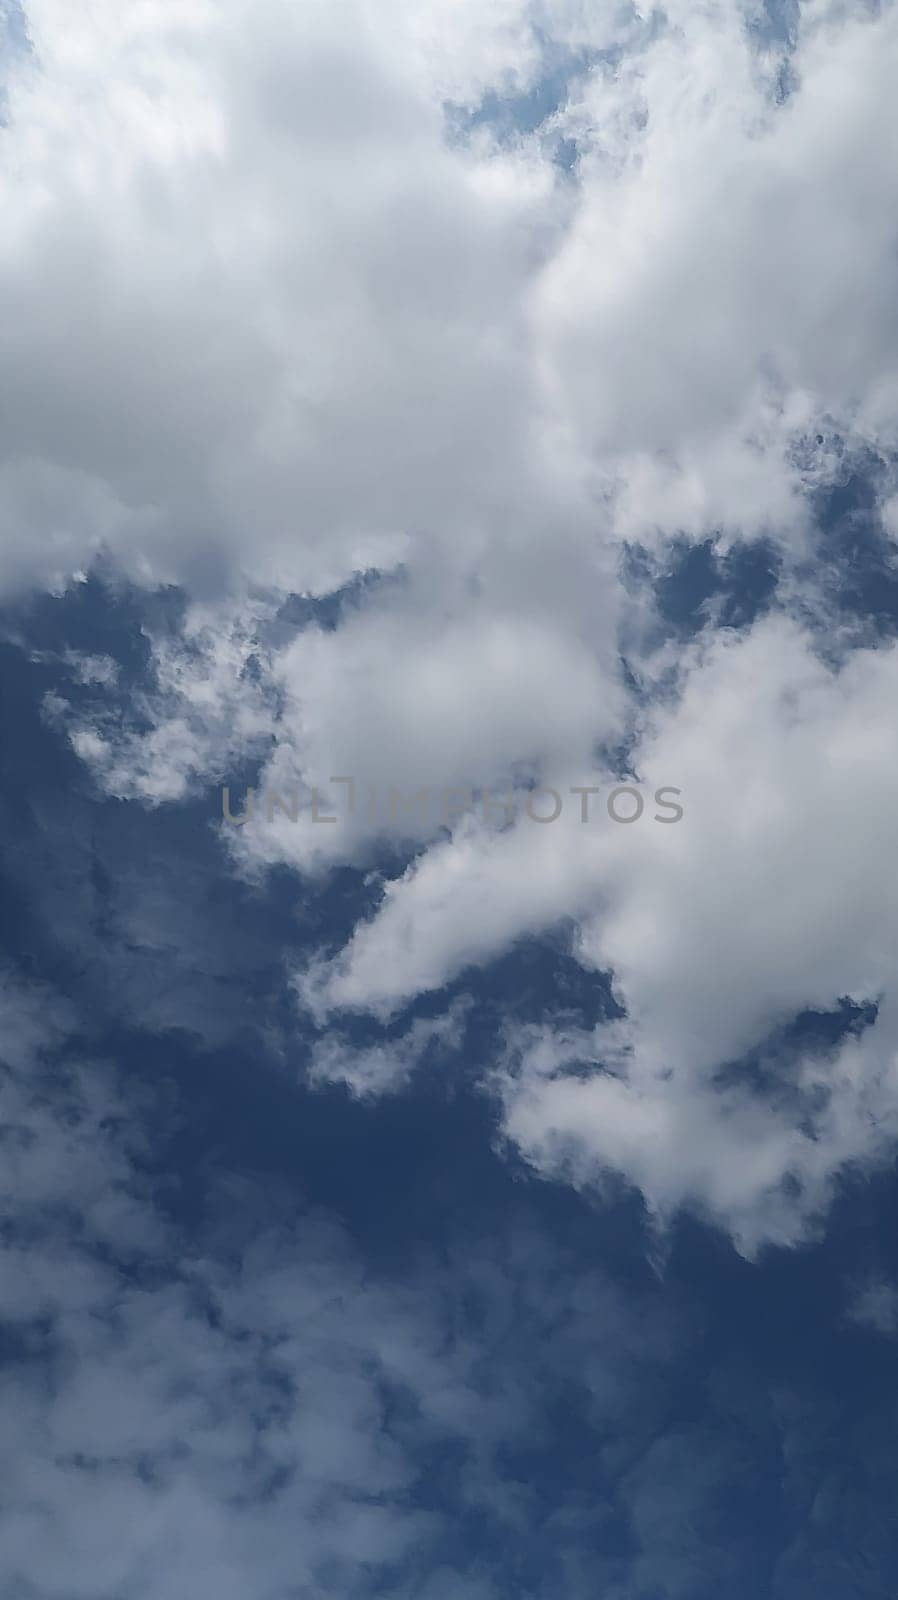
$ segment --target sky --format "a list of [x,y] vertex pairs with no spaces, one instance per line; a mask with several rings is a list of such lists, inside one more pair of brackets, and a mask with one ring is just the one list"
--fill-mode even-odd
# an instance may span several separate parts
[[593,0],[0,0],[0,1431],[0,1595],[29,1600],[893,1600],[898,1590],[898,1165],[897,808],[898,702],[898,9],[888,0],[671,0],[652,8]]

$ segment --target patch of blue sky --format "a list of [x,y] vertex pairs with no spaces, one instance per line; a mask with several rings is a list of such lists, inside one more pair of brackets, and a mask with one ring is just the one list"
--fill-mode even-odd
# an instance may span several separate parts
[[0,126],[5,125],[8,119],[8,98],[6,82],[14,58],[29,51],[30,45],[25,16],[20,0],[0,0]]

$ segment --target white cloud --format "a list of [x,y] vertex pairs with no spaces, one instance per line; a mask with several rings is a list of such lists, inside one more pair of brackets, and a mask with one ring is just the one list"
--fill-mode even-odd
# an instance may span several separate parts
[[[878,1157],[898,1131],[892,959],[898,928],[884,863],[898,848],[892,795],[898,773],[893,707],[898,687],[898,649],[855,650],[838,667],[823,663],[800,628],[776,616],[744,636],[713,635],[696,645],[679,700],[659,707],[634,756],[637,773],[681,787],[684,817],[673,826],[658,822],[651,801],[637,824],[614,824],[598,796],[590,822],[567,809],[551,827],[522,820],[504,833],[469,822],[388,885],[380,908],[335,959],[315,967],[304,977],[304,998],[318,1011],[342,1006],[391,1013],[421,990],[438,989],[465,967],[498,955],[520,935],[571,917],[577,928],[576,951],[583,965],[610,972],[627,1021],[594,1037],[523,1042],[523,1066],[504,1081],[508,1130],[538,1164],[585,1181],[614,1166],[640,1185],[651,1205],[663,1215],[686,1200],[711,1209],[750,1250],[763,1238],[796,1238],[824,1206],[833,1174],[848,1161]],[[806,1009],[831,1010],[842,996],[882,1002],[877,1023],[830,1058],[806,1059],[793,1069],[763,1097],[720,1084],[717,1074],[753,1049],[773,1051],[772,1034]],[[606,1064],[607,1072],[586,1078],[563,1070],[580,1059]]]
[[898,20],[893,7],[831,19],[824,7],[803,6],[799,46],[792,63],[796,88],[783,104],[775,103],[760,60],[749,47],[738,7],[672,8],[645,51],[626,57],[618,70],[590,75],[564,117],[584,143],[582,198],[564,240],[540,277],[536,314],[557,399],[578,438],[620,485],[619,528],[639,538],[654,522],[662,532],[680,528],[696,536],[764,527],[788,539],[801,532],[804,514],[798,494],[806,470],[794,459],[794,445],[827,417],[865,438],[894,443],[896,345],[887,310],[896,230],[881,202],[897,181],[888,153],[895,135],[889,68]]
[[855,1287],[847,1313],[850,1320],[884,1335],[898,1335],[898,1287],[880,1278],[872,1278],[864,1284]]
[[[341,1008],[390,1017],[414,998],[503,953],[518,938],[567,920],[576,928],[575,952],[585,967],[610,972],[627,1020],[613,1033],[512,1042],[512,1069],[500,1082],[509,1133],[538,1165],[587,1183],[612,1166],[637,1183],[660,1216],[687,1202],[711,1211],[750,1251],[765,1239],[796,1239],[823,1212],[834,1176],[848,1161],[877,1159],[896,1133],[891,953],[898,939],[893,903],[881,865],[898,846],[890,801],[898,769],[892,710],[898,687],[898,649],[852,649],[828,665],[811,637],[782,614],[760,622],[748,633],[703,635],[684,659],[678,696],[657,701],[631,756],[646,809],[632,826],[613,821],[607,809],[612,773],[545,764],[588,751],[592,696],[567,698],[568,721],[550,716],[563,674],[552,679],[543,726],[508,696],[488,657],[492,703],[481,693],[470,718],[454,717],[454,698],[435,728],[428,720],[447,661],[417,633],[423,662],[410,685],[400,675],[392,701],[370,664],[394,621],[412,637],[415,612],[389,601],[358,612],[336,632],[304,634],[268,663],[278,689],[277,752],[268,771],[316,777],[342,765],[375,775],[382,787],[396,775],[409,791],[433,773],[455,782],[467,762],[484,782],[513,758],[537,755],[565,803],[557,822],[538,825],[522,811],[507,829],[483,821],[477,808],[437,839],[437,818],[418,832],[423,849],[400,876],[385,883],[379,907],[336,955],[313,959],[297,979],[301,1002],[322,1022]],[[834,1055],[807,1059],[762,1097],[720,1082],[719,1072],[751,1051],[773,1052],[772,1036],[805,1009],[831,1010],[843,996],[882,1003],[877,1023]],[[383,829],[364,815],[315,830],[307,819],[269,823],[260,809],[253,826],[227,831],[245,865],[283,858],[302,868],[359,857]],[[393,1085],[411,1071],[415,1030],[394,1048],[353,1055],[335,1043],[322,1047],[320,1070],[368,1094]],[[671,826],[652,796],[670,785],[682,791],[683,817]],[[615,1065],[611,1073],[570,1076],[569,1066],[583,1060]],[[593,782],[586,823],[573,785]],[[202,649],[186,670],[212,683]],[[483,664],[461,650],[454,678]],[[330,841],[312,854],[316,832]]]
[[[423,562],[434,540],[466,570],[503,542],[509,571],[532,540],[564,552],[606,521],[610,496],[615,532],[648,537],[655,530],[800,533],[806,472],[793,451],[824,414],[864,440],[894,443],[896,378],[891,301],[895,12],[804,7],[792,68],[795,89],[780,105],[774,93],[783,49],[760,45],[751,9],[670,3],[651,28],[629,8],[508,0],[486,11],[472,4],[289,6],[283,0],[93,5],[75,27],[62,0],[29,0],[31,48],[10,61],[0,288],[10,309],[0,353],[9,407],[0,458],[3,587],[63,583],[105,545],[130,576],[209,590],[238,575],[295,589],[327,587],[366,565]],[[543,133],[497,142],[486,127],[466,142],[452,136],[444,105],[537,90],[551,77],[562,99]],[[576,181],[565,180],[550,158],[558,135],[577,143]],[[564,88],[564,61],[581,61]]]
[[235,607],[191,604],[176,631],[163,630],[150,636],[152,684],[121,696],[117,692],[117,672],[91,658],[73,665],[79,680],[113,690],[115,703],[94,703],[90,710],[76,709],[56,691],[45,697],[44,710],[49,720],[63,727],[76,754],[88,765],[105,792],[123,799],[140,799],[150,804],[181,800],[208,782],[229,777],[229,765],[263,753],[273,741],[277,715],[275,691],[262,670],[260,628],[275,610],[272,602],[245,600]]
[[[539,561],[543,602],[553,589],[558,597],[558,612],[547,614],[525,593],[488,571],[476,595],[415,584],[375,596],[335,631],[305,630],[273,666],[284,704],[276,749],[260,776],[259,794],[317,787],[341,819],[340,827],[299,825],[267,816],[260,802],[254,823],[230,839],[245,861],[289,863],[303,869],[342,860],[362,859],[376,838],[432,840],[444,824],[448,794],[488,788],[498,799],[520,783],[520,771],[553,771],[574,761],[588,767],[595,744],[619,729],[624,704],[613,658],[613,626],[603,563],[584,550],[566,569]],[[349,789],[331,782],[333,776],[355,779],[354,815],[349,815]],[[537,552],[528,550],[527,581],[537,575]]]
[[536,414],[523,337],[522,290],[537,265],[540,232],[556,211],[551,175],[522,156],[478,161],[445,143],[442,107],[414,37],[416,8],[396,6],[379,18],[362,3],[345,12],[267,4],[94,6],[74,32],[67,9],[52,0],[34,0],[27,12],[34,48],[10,80],[0,285],[17,315],[8,321],[0,361],[16,393],[1,462],[6,583],[61,581],[104,542],[133,577],[215,585],[228,567],[293,588],[329,585],[357,569],[398,559],[419,530],[463,538],[527,517],[534,495],[546,516],[553,486],[530,442]]
[[[127,707],[70,720],[72,743],[110,793],[155,802],[181,799],[251,757],[270,786],[327,789],[336,774],[382,790],[521,784],[523,772],[559,788],[614,779],[607,749],[637,716],[622,689],[616,654],[627,613],[613,565],[619,539],[769,533],[801,555],[809,531],[808,492],[833,476],[845,445],[891,451],[895,437],[895,8],[804,6],[783,94],[783,45],[765,47],[739,7],[670,5],[655,25],[573,4],[367,8],[149,3],[125,11],[105,0],[75,29],[60,0],[33,0],[34,52],[11,82],[0,291],[13,308],[0,349],[17,394],[0,455],[8,581],[60,581],[101,542],[141,581],[183,580],[195,598],[183,640],[155,642],[157,690]],[[509,1125],[541,1162],[570,1123],[584,1166],[621,1165],[662,1211],[687,1198],[708,1206],[746,1242],[801,1233],[843,1161],[874,1154],[891,1125],[890,952],[898,934],[881,864],[893,849],[895,651],[860,651],[833,673],[797,628],[777,618],[740,641],[703,642],[687,661],[682,698],[641,731],[634,758],[641,781],[684,789],[687,813],[681,825],[597,823],[510,827],[356,818],[321,829],[262,817],[226,836],[240,870],[370,863],[385,839],[416,856],[336,958],[301,975],[303,998],[320,1016],[343,1007],[388,1015],[527,934],[573,918],[582,963],[611,971],[628,1016],[619,1075],[574,1084],[524,1072],[528,1121],[510,1086]],[[829,1064],[805,1063],[802,1093],[830,1094],[812,1151],[791,1111],[720,1095],[713,1074],[806,1006],[830,1007],[843,995],[886,998],[878,1023]],[[573,78],[544,135],[453,137],[442,103],[532,90],[567,50],[601,49],[622,42]],[[330,631],[310,627],[286,645],[264,633],[274,603],[241,600],[240,583],[317,590],[372,564],[401,569]],[[576,141],[576,171],[564,178],[549,157],[557,135]],[[207,596],[229,580],[239,596],[225,605]],[[892,527],[893,474],[885,473],[885,526]]]
[[310,1081],[316,1084],[344,1082],[357,1097],[362,1098],[395,1091],[405,1085],[411,1075],[435,1051],[457,1050],[461,1042],[468,1005],[463,1000],[452,1006],[445,1015],[434,1019],[419,1019],[396,1037],[381,1043],[360,1048],[351,1046],[332,1032],[327,1033],[314,1045],[308,1070]]
[[[609,835],[595,912],[581,919],[578,950],[584,963],[609,971],[628,1016],[617,1037],[551,1041],[525,1053],[523,1073],[507,1081],[508,1128],[540,1165],[564,1167],[585,1182],[606,1164],[626,1172],[662,1214],[687,1199],[719,1216],[749,1250],[766,1238],[792,1241],[822,1212],[835,1174],[845,1163],[881,1157],[898,1131],[898,1066],[892,953],[898,933],[885,863],[898,846],[892,796],[898,772],[893,706],[898,684],[896,647],[856,651],[836,670],[820,662],[799,630],[780,618],[759,626],[746,639],[717,638],[688,680],[682,700],[643,746],[639,759],[665,770],[675,764],[688,809],[679,827]],[[829,1010],[843,997],[881,1002],[876,1023],[830,1056],[807,1054],[791,1064],[769,1037],[805,1009]],[[720,1070],[758,1048],[767,1055],[769,1076],[762,1094],[719,1082]],[[580,1058],[607,1069],[587,1079],[563,1071]]]

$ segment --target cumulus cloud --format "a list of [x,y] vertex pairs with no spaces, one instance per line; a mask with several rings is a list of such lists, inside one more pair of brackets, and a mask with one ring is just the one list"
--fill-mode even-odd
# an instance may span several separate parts
[[736,7],[671,8],[652,40],[613,69],[578,80],[579,101],[564,113],[583,141],[583,199],[536,291],[559,401],[584,448],[619,476],[619,528],[641,538],[652,525],[702,535],[763,527],[802,534],[801,483],[826,471],[828,420],[893,447],[896,352],[886,313],[895,228],[879,207],[883,189],[896,181],[885,154],[892,137],[888,63],[895,42],[895,11],[835,13],[822,6],[803,7],[792,71],[794,90],[785,99],[772,92],[760,58],[748,47],[743,17]]
[[[750,8],[669,4],[651,26],[628,7],[510,0],[484,14],[473,5],[290,7],[281,0],[96,5],[76,23],[62,0],[29,0],[25,41],[9,52],[0,282],[9,317],[0,351],[8,408],[0,467],[3,586],[65,583],[105,547],[133,578],[215,588],[238,574],[296,589],[328,587],[365,566],[427,562],[434,540],[464,571],[504,540],[511,570],[548,539],[562,552],[591,533],[648,537],[656,530],[801,533],[804,485],[827,465],[796,454],[824,418],[886,448],[894,442],[895,350],[890,312],[895,112],[888,67],[894,49],[895,11],[805,6],[794,40],[763,32]],[[555,85],[532,131],[500,137],[482,108],[539,91]],[[554,161],[559,137],[573,150],[573,177]],[[454,105],[475,119],[464,137],[449,113]]]
[[105,545],[132,576],[152,582],[178,578],[213,586],[232,570],[292,587],[326,586],[360,568],[401,558],[419,530],[463,539],[514,521],[530,522],[534,495],[545,518],[558,474],[533,432],[537,412],[523,329],[522,296],[541,253],[540,234],[556,210],[551,174],[521,155],[478,161],[449,145],[410,7],[396,6],[378,18],[363,3],[340,15],[323,6],[154,3],[133,11],[103,3],[79,21],[54,0],[37,0],[26,12],[31,42],[11,73],[3,202],[7,220],[0,280],[17,317],[8,321],[0,360],[17,394],[3,459],[4,582],[62,582]]
[[[797,11],[674,0],[647,16],[614,0],[391,0],[293,6],[286,0],[99,0],[77,14],[61,0],[2,10],[0,333],[0,595],[77,585],[95,567],[148,591],[179,584],[183,610],[145,624],[146,677],[92,647],[31,652],[69,675],[42,703],[106,798],[140,803],[145,824],[222,785],[257,788],[257,810],[238,827],[216,816],[195,866],[158,831],[141,861],[94,841],[94,796],[18,811],[34,857],[9,877],[25,898],[41,863],[59,873],[32,901],[92,997],[118,989],[108,1017],[225,1038],[273,982],[270,944],[283,935],[310,1080],[368,1102],[457,1057],[470,1009],[463,978],[534,935],[561,929],[587,980],[616,1001],[595,1029],[560,1008],[535,1025],[507,1024],[490,1062],[466,1062],[495,1101],[498,1137],[540,1175],[593,1194],[621,1175],[661,1226],[685,1205],[728,1230],[744,1255],[812,1236],[844,1173],[886,1159],[898,1138],[898,1002],[894,979],[898,646],[838,629],[804,560],[821,552],[819,495],[862,459],[876,464],[870,520],[896,533],[896,7],[811,0]],[[1,983],[4,1412],[2,1587],[29,1600],[153,1600],[208,1588],[223,1600],[383,1595],[405,1600],[636,1593],[787,1592],[824,1558],[814,1522],[775,1571],[749,1567],[756,1536],[694,1537],[722,1482],[741,1501],[765,1457],[743,1411],[735,1450],[723,1427],[659,1426],[645,1398],[677,1339],[651,1294],[626,1296],[540,1239],[508,1234],[394,1277],[366,1266],[343,1225],[239,1179],[211,1178],[209,1212],[192,1224],[153,1140],[167,1103],[136,1074],[91,1057],[77,1017],[48,993]],[[741,634],[708,630],[681,651],[658,647],[651,597],[620,581],[634,542],[657,572],[671,541],[758,538],[780,547],[780,608]],[[353,888],[299,956],[305,892],[346,866]],[[894,1334],[895,1291],[876,1277],[854,1284],[848,1320]],[[532,1466],[546,1437],[572,1479],[535,1487]],[[282,868],[280,914],[258,946],[267,869]],[[238,873],[242,927],[210,888],[216,868]],[[800,1457],[808,1442],[759,1395],[773,1437]],[[289,1058],[290,1020],[277,1002],[261,1026]],[[528,812],[536,785],[562,808],[549,823]],[[623,783],[641,814],[625,823],[608,798]],[[264,799],[296,792],[305,814],[295,822]]]
[[[898,845],[889,798],[898,764],[891,710],[898,687],[896,647],[856,648],[855,638],[814,635],[779,611],[742,634],[708,631],[684,654],[678,684],[644,706],[626,764],[587,766],[591,741],[609,730],[589,691],[579,702],[575,681],[562,717],[550,714],[562,681],[551,681],[543,725],[503,691],[502,652],[489,665],[495,698],[460,716],[451,694],[436,727],[427,720],[446,666],[441,644],[417,635],[421,658],[413,684],[397,677],[392,700],[369,668],[387,618],[414,632],[414,609],[402,598],[363,606],[336,630],[309,629],[267,658],[270,715],[255,679],[248,681],[246,726],[276,741],[259,793],[325,777],[338,764],[377,778],[382,802],[395,775],[408,795],[434,774],[453,784],[470,771],[487,787],[518,759],[563,802],[557,819],[540,824],[556,802],[518,785],[510,824],[497,792],[488,818],[480,796],[447,829],[434,812],[415,830],[415,815],[393,825],[412,852],[381,885],[379,902],[341,950],[311,958],[295,979],[301,1002],[322,1025],[342,1010],[390,1018],[423,992],[439,990],[470,967],[497,958],[519,938],[561,924],[574,928],[573,950],[585,968],[610,975],[625,1021],[594,1036],[510,1039],[507,1070],[497,1078],[509,1133],[536,1164],[586,1184],[610,1166],[637,1183],[659,1216],[686,1202],[708,1209],[751,1251],[766,1238],[787,1242],[801,1236],[825,1208],[834,1177],[847,1163],[879,1158],[895,1134],[891,951],[898,935],[882,864]],[[326,827],[266,814],[261,803],[251,823],[224,831],[243,869],[283,860],[302,870],[358,859],[386,829],[363,806]],[[806,1011],[831,1012],[845,999],[878,1007],[876,1023],[835,1050],[777,1067],[778,1034]],[[407,1077],[419,1039],[414,1030],[357,1058],[337,1043],[321,1047],[320,1073],[369,1094]],[[225,633],[191,657],[178,644],[169,682],[204,714],[203,691],[217,708],[207,727],[227,735],[242,724],[215,687],[214,664],[222,659],[234,677]],[[738,1062],[758,1051],[771,1065],[763,1095],[728,1077]]]
[[[586,822],[570,807],[549,827],[523,819],[502,832],[471,819],[385,887],[383,902],[341,953],[305,976],[309,1004],[392,1013],[421,991],[439,989],[468,965],[491,959],[524,933],[570,918],[576,928],[575,949],[584,966],[609,973],[626,1020],[589,1038],[526,1040],[519,1067],[503,1080],[508,1130],[538,1164],[585,1181],[606,1166],[624,1171],[662,1214],[687,1199],[708,1207],[751,1249],[761,1238],[796,1238],[825,1203],[832,1177],[846,1162],[879,1156],[896,1133],[892,952],[898,936],[884,862],[898,846],[891,800],[898,765],[892,711],[898,680],[896,648],[854,650],[839,662],[821,660],[812,637],[781,615],[740,636],[713,633],[695,645],[680,696],[656,707],[632,758],[637,774],[677,778],[685,814],[671,826],[650,803],[634,824],[614,823],[599,795]],[[880,1007],[874,1024],[832,1052],[778,1068],[775,1034],[807,1010],[832,1011],[843,997]],[[753,1051],[766,1052],[773,1064],[764,1095],[726,1079],[726,1072]]]
[[[894,524],[894,97],[895,9],[812,4],[779,30],[741,7],[668,5],[650,24],[630,10],[559,3],[369,8],[156,1],[125,12],[105,0],[76,28],[59,0],[34,0],[10,76],[0,289],[15,311],[0,342],[0,369],[17,375],[0,461],[6,584],[62,583],[101,549],[140,583],[181,580],[192,598],[181,633],[152,639],[154,685],[128,698],[46,702],[108,794],[160,805],[253,768],[259,787],[331,807],[338,775],[379,796],[332,825],[264,814],[222,831],[238,871],[387,867],[379,905],[342,948],[296,975],[302,1003],[322,1021],[342,1009],[389,1016],[532,932],[572,923],[584,967],[610,974],[627,1021],[591,1052],[615,1070],[571,1079],[565,1039],[550,1072],[524,1043],[503,1085],[509,1129],[535,1161],[585,1176],[606,1164],[627,1172],[661,1213],[686,1200],[707,1206],[746,1243],[800,1236],[844,1162],[874,1155],[890,1131],[892,914],[881,866],[892,848],[894,650],[863,650],[834,667],[781,615],[742,638],[700,640],[671,690],[669,657],[638,660],[644,620],[617,580],[621,541],[771,535],[799,561],[812,543],[814,495],[862,448],[878,457],[884,528]],[[831,1010],[844,997],[880,1005],[876,1023],[829,1058],[794,1068],[793,1095],[764,1103],[716,1079],[806,1009]],[[284,590],[322,591],[373,567],[382,575],[334,625],[281,628]],[[463,817],[385,812],[391,790],[472,793]],[[628,779],[647,790],[646,813],[631,827],[607,817],[607,789]],[[544,827],[519,814],[532,783],[549,784],[569,799],[559,822]],[[513,789],[519,815],[504,829],[484,820],[477,795]],[[650,798],[659,785],[684,791],[685,819],[666,827]],[[592,821],[580,822],[571,790],[597,787]],[[493,115],[545,92],[540,116]],[[392,1081],[374,1057],[359,1069],[359,1085]],[[648,690],[672,691],[647,713]]]
[[[689,1197],[723,1218],[749,1249],[763,1238],[795,1239],[825,1204],[833,1176],[844,1164],[882,1156],[895,1136],[896,1075],[895,1000],[891,955],[898,932],[883,866],[896,847],[892,794],[898,762],[891,711],[898,659],[894,648],[856,651],[839,668],[823,663],[793,625],[775,619],[742,640],[716,638],[679,703],[641,753],[651,764],[676,761],[689,805],[677,829],[643,831],[631,842],[610,834],[599,892],[603,905],[580,922],[580,959],[610,973],[627,1018],[610,1041],[556,1040],[525,1051],[525,1071],[507,1084],[509,1127],[535,1159],[580,1175],[609,1164],[630,1174],[661,1212]],[[879,1006],[876,1022],[829,1053],[808,1049],[791,1065],[775,1035],[804,1011],[831,1011],[842,997]],[[753,1051],[767,1057],[770,1067],[760,1089],[727,1072]],[[570,1072],[579,1059],[594,1063],[591,1077]]]

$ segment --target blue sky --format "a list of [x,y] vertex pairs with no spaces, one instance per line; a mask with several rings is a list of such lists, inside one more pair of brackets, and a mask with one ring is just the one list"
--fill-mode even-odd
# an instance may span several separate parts
[[2,1232],[0,1594],[32,1600],[884,1600],[898,1592],[894,1496],[898,1330],[898,1052],[894,989],[898,648],[894,162],[896,11],[888,5],[585,7],[571,0],[289,7],[280,0],[100,0],[82,17],[57,0],[5,7],[0,480],[0,1031]]

